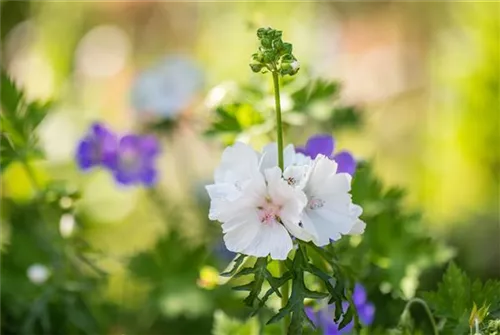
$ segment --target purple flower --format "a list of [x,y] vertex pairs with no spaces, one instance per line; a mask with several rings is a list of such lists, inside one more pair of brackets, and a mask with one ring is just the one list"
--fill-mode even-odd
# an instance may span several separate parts
[[93,123],[91,126],[86,136],[79,142],[76,152],[76,161],[81,170],[85,171],[95,166],[102,165],[108,167],[112,165],[115,159],[117,144],[117,136],[100,123]]
[[[333,321],[333,317],[335,309],[334,305],[329,305],[315,312],[311,307],[306,307],[306,313],[316,326],[322,330],[324,335],[336,335],[349,334],[354,327],[354,321],[351,321],[347,326],[340,330],[338,329],[338,325]],[[366,291],[362,285],[356,284],[353,294],[353,301],[359,316],[361,324],[365,326],[369,326],[373,323],[375,312],[375,308],[373,304],[367,301]],[[348,302],[343,302],[343,313],[348,309]]]
[[333,155],[335,144],[334,138],[332,136],[324,134],[325,135],[316,135],[309,138],[305,146],[306,147],[297,147],[295,151],[306,155],[313,159],[319,154],[324,155],[337,162],[338,166],[337,173],[347,173],[352,176],[356,169],[356,162],[353,156],[347,151],[341,151]]
[[114,161],[110,168],[113,171],[116,181],[124,185],[128,185],[141,183],[147,186],[153,186],[157,179],[157,172],[155,166],[156,157],[159,153],[159,146],[155,137],[151,136],[127,135],[120,139],[118,144],[117,153]]

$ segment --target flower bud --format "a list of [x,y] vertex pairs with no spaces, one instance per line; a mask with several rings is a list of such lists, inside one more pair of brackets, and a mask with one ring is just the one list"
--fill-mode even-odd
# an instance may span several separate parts
[[258,73],[263,69],[264,65],[260,63],[251,63],[250,66],[251,70],[256,73]]

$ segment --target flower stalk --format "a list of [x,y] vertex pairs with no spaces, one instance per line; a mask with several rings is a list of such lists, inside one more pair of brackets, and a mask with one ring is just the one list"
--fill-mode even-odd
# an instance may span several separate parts
[[426,302],[423,300],[419,298],[414,298],[407,302],[404,310],[402,314],[403,316],[409,314],[410,307],[415,304],[418,304],[422,306],[430,322],[430,323],[432,330],[432,334],[435,335],[439,335],[438,328],[436,324],[432,314]]
[[[299,66],[298,62],[292,53],[292,44],[282,41],[282,32],[271,28],[260,28],[257,32],[257,36],[260,42],[260,46],[258,52],[252,55],[252,61],[250,65],[253,72],[260,73],[272,72],[275,102],[276,122],[276,128],[278,155],[278,165],[282,173],[284,172],[283,141],[283,128],[281,116],[280,89],[280,83],[279,79],[280,75],[294,75],[299,71]],[[287,305],[289,298],[289,283],[285,282],[281,290],[281,307],[283,308]],[[283,318],[283,334],[287,334],[290,321],[290,316],[288,315]],[[285,261],[281,261],[279,266],[280,278],[286,271]]]
[[[276,116],[276,129],[278,152],[278,165],[282,172],[284,171],[283,142],[283,130],[281,116],[280,92],[279,89],[279,75],[275,70],[272,73],[274,88]],[[283,308],[287,305],[289,297],[289,285],[287,281],[282,287],[281,292],[282,296],[281,299],[281,307]],[[288,314],[283,320],[282,328],[283,334],[287,334],[288,326],[290,322],[290,317]],[[280,261],[279,268],[279,278],[286,272],[286,268],[285,261]]]

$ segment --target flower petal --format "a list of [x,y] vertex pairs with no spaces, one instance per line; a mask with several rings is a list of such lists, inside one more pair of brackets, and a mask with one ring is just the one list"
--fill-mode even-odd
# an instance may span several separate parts
[[309,138],[306,145],[306,152],[310,157],[314,159],[317,155],[321,154],[326,156],[330,156],[334,149],[334,138],[330,135],[325,134],[323,135],[316,135]]
[[141,138],[140,145],[141,154],[144,156],[149,157],[157,155],[160,151],[158,141],[155,136],[150,135],[148,135]]
[[[267,145],[263,148],[259,166],[261,172],[263,172],[267,169],[279,166],[278,165],[278,148],[275,142]],[[283,149],[284,167],[285,169],[289,166],[294,163],[296,153],[293,145],[289,144]]]
[[332,158],[338,164],[337,173],[347,173],[351,175],[351,176],[354,175],[356,168],[357,164],[356,161],[352,155],[352,154],[346,151],[341,151],[333,156]]
[[360,235],[364,233],[366,227],[366,223],[361,220],[356,220],[356,221],[354,225],[349,232],[348,235]]
[[253,241],[262,225],[258,218],[256,213],[251,213],[251,212],[246,215],[240,215],[222,224],[222,227],[224,235],[224,241],[228,250],[234,252],[247,254],[246,249]]
[[151,166],[144,168],[140,171],[139,179],[145,186],[149,187],[152,187],[156,182],[158,177],[156,169],[155,169]]
[[99,163],[95,161],[94,152],[94,142],[90,139],[86,138],[81,141],[78,146],[76,152],[76,161],[79,167],[84,171],[89,169]]
[[240,142],[236,142],[233,146],[227,147],[223,152],[220,166],[215,171],[214,179],[215,183],[226,182],[237,184],[258,174],[259,174],[258,163],[259,155],[249,146]]
[[277,260],[282,260],[286,259],[293,246],[292,240],[288,232],[283,225],[277,223],[267,224],[263,224],[259,222],[261,226],[256,236],[246,248],[243,252],[245,254],[257,257],[264,257],[270,254],[271,258]]
[[353,294],[352,298],[354,303],[356,306],[360,306],[366,302],[367,298],[366,290],[365,289],[361,284],[357,283],[356,283]]
[[358,306],[358,312],[360,319],[360,320],[363,324],[368,326],[372,324],[374,320],[375,314],[375,309],[374,305],[370,303],[365,303],[360,309]]

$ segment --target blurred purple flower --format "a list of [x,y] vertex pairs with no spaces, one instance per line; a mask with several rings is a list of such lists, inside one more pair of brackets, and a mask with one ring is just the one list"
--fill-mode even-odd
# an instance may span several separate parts
[[323,134],[321,135],[315,135],[309,138],[305,146],[306,147],[296,147],[295,151],[306,155],[313,159],[319,154],[324,155],[337,162],[338,166],[337,173],[347,173],[352,176],[355,172],[356,168],[356,162],[354,158],[350,152],[346,151],[341,151],[332,156],[335,146],[335,142],[334,138],[330,135]]
[[79,143],[76,152],[76,161],[81,170],[85,171],[95,166],[102,165],[108,167],[112,165],[115,159],[118,141],[117,136],[100,123],[93,123],[90,128],[87,134]]
[[161,62],[140,74],[133,84],[131,94],[131,101],[134,108],[140,113],[146,113],[163,118],[172,119],[189,106],[193,100],[196,93],[200,91],[203,85],[203,75],[202,71],[197,64],[186,56],[179,55],[167,57]]
[[116,181],[124,185],[128,185],[141,183],[148,187],[154,185],[157,180],[157,171],[155,165],[156,158],[159,153],[159,145],[157,139],[153,136],[143,136],[131,134],[121,138],[118,144],[116,157],[113,163],[110,167],[114,174]]
[[[342,335],[351,333],[354,327],[354,321],[351,321],[347,326],[340,330],[338,329],[338,325],[333,321],[333,317],[335,309],[334,305],[329,305],[322,309],[315,312],[312,307],[306,307],[306,313],[316,326],[322,330],[324,335]],[[367,301],[366,291],[362,285],[356,284],[353,294],[353,301],[359,316],[361,324],[365,326],[369,326],[373,323],[375,312],[375,308],[373,304]],[[343,302],[343,312],[345,312],[349,306],[348,302]]]

